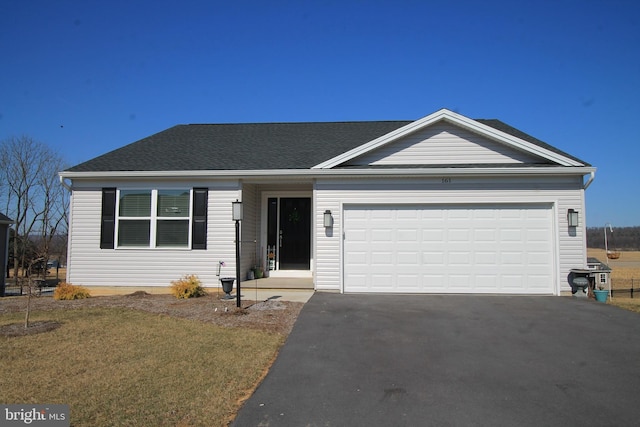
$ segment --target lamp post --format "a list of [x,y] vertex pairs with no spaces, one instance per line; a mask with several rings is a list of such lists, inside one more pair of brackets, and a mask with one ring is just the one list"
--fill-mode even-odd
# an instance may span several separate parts
[[[607,267],[609,264],[609,253],[607,235],[607,224],[612,234],[613,232],[612,223],[606,223],[604,227],[605,252],[606,261]],[[609,296],[610,300],[612,298],[611,291],[611,276],[608,277],[609,287]]]
[[608,267],[608,265],[609,253],[607,235],[607,226],[608,226],[611,232],[612,233],[613,233],[613,229],[611,223],[606,223],[604,227],[604,237],[605,249],[606,263]]
[[242,203],[236,199],[236,201],[232,203],[232,218],[235,223],[235,236],[236,258],[236,274],[237,308],[241,308],[241,294],[240,271],[240,222],[243,218]]

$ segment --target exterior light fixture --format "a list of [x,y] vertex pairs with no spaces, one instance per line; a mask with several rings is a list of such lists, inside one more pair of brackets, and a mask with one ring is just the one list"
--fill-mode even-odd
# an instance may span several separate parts
[[232,202],[232,220],[237,221],[241,221],[243,218],[243,213],[242,202],[241,202],[237,200],[234,202]]
[[235,221],[235,235],[236,257],[236,290],[237,294],[236,298],[237,302],[237,307],[240,308],[241,306],[241,292],[240,269],[240,222],[243,218],[243,214],[242,203],[236,199],[236,201],[232,203],[232,220]]
[[570,227],[577,227],[579,224],[579,212],[572,209],[569,209],[567,213],[567,219],[569,228]]
[[332,214],[330,210],[325,210],[323,217],[324,219],[324,226],[325,228],[329,228],[333,226],[333,219]]

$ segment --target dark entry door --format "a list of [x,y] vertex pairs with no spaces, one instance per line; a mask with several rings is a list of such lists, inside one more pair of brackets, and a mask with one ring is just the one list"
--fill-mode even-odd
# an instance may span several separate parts
[[308,270],[310,267],[310,262],[311,204],[311,198],[280,198],[280,233],[279,263],[280,269],[293,269]]

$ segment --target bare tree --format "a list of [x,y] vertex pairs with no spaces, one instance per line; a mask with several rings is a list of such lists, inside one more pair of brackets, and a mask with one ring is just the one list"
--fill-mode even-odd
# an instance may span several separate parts
[[[33,246],[33,236],[39,236],[38,240],[45,243],[36,249],[37,255],[42,258],[46,266],[50,244],[58,229],[62,225],[66,226],[66,212],[65,195],[57,178],[57,173],[64,167],[61,157],[46,145],[26,136],[12,137],[0,142],[0,162],[3,166],[0,179],[3,183],[3,190],[0,196],[8,215],[14,219],[13,265],[14,277],[18,281],[20,266],[28,277],[28,266],[33,259],[27,259],[28,252]],[[0,296],[4,296],[4,289],[0,289]]]

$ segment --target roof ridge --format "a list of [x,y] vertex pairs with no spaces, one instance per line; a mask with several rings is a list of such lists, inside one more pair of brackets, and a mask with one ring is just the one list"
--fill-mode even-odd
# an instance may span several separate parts
[[285,125],[294,125],[298,124],[303,125],[326,124],[338,124],[361,123],[365,124],[372,123],[409,123],[415,120],[353,120],[347,121],[312,121],[290,122],[238,122],[216,123],[195,123],[179,124],[174,126],[211,126],[234,125],[242,126],[251,125],[272,125],[276,124]]

